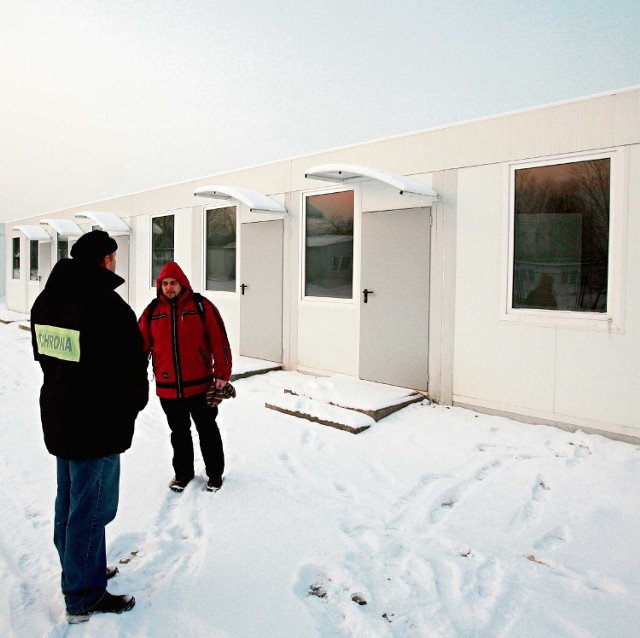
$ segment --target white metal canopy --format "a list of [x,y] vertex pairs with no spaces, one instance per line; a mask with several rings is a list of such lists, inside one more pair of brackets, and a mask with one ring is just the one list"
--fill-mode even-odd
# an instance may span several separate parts
[[347,164],[326,164],[309,168],[305,173],[305,178],[325,181],[343,183],[348,183],[362,180],[367,178],[385,183],[399,190],[399,194],[425,197],[435,200],[439,199],[437,192],[425,185],[410,178],[390,172],[370,167]]
[[26,236],[28,240],[51,241],[52,239],[46,229],[39,225],[18,225],[13,227],[13,229],[22,232]]
[[126,223],[116,214],[108,212],[100,212],[82,211],[75,214],[76,219],[92,219],[100,228],[106,232],[121,232],[130,233],[130,229]]
[[74,221],[65,219],[44,219],[39,222],[43,225],[49,225],[62,237],[79,237],[83,235],[83,231]]
[[249,189],[223,185],[210,185],[197,188],[194,192],[194,196],[231,201],[238,201],[246,205],[251,211],[277,213],[287,213],[286,208],[271,198],[259,192]]

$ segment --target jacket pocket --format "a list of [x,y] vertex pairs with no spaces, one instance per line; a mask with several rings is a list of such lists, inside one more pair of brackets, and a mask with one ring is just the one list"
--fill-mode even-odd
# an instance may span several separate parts
[[205,353],[202,349],[203,348],[199,348],[199,352],[204,364],[206,369],[209,370],[211,366],[211,362],[209,357],[208,359]]

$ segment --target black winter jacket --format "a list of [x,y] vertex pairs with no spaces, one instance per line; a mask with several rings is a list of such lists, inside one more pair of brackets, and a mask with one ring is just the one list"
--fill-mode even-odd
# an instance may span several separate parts
[[103,267],[82,264],[73,259],[63,259],[55,265],[43,290],[31,308],[31,327],[34,356],[41,366],[44,378],[40,394],[41,419],[46,447],[52,455],[71,460],[84,460],[123,452],[131,446],[136,415],[148,402],[147,362],[134,312],[114,290],[125,281],[121,277]]

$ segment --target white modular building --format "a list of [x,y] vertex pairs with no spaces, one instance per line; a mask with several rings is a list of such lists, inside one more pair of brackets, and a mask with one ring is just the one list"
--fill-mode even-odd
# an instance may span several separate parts
[[422,391],[432,400],[529,421],[594,432],[640,442],[640,421],[634,397],[640,378],[640,298],[633,283],[640,274],[640,255],[632,247],[640,244],[640,87],[398,136],[220,174],[9,222],[5,226],[6,308],[27,313],[54,264],[83,232],[99,226],[118,240],[118,271],[127,281],[119,291],[139,315],[154,294],[157,275],[166,261],[177,260],[194,286],[220,307],[235,354],[275,362],[284,368],[320,375],[341,374]]

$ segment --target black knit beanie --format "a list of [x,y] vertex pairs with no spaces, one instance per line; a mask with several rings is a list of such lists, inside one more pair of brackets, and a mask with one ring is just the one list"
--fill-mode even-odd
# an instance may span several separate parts
[[75,259],[90,264],[99,264],[105,256],[116,251],[118,246],[115,240],[109,236],[107,232],[100,230],[94,230],[81,236],[71,248],[71,256]]

